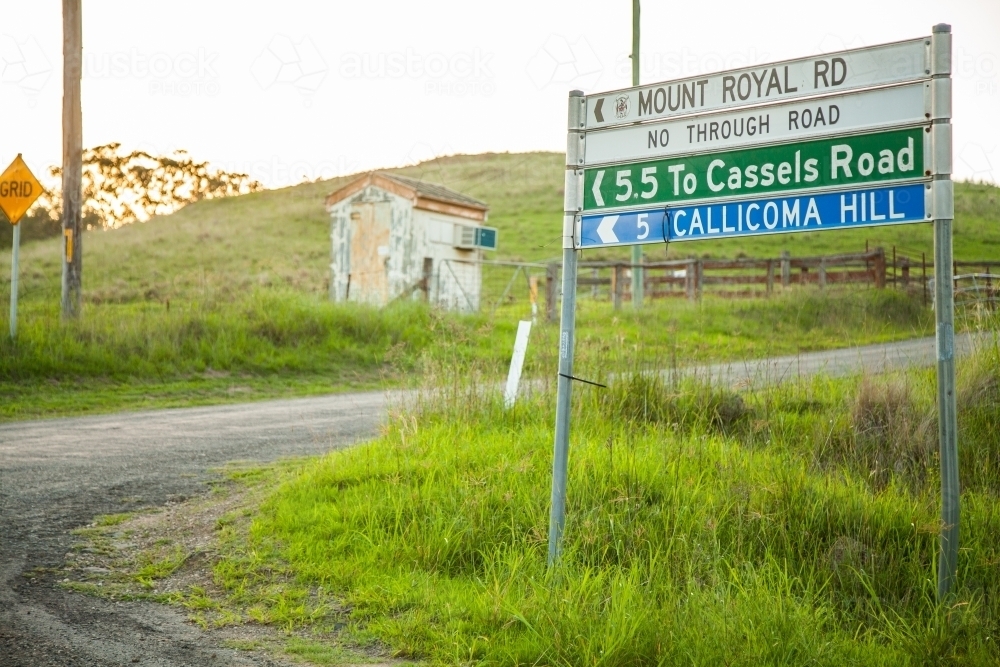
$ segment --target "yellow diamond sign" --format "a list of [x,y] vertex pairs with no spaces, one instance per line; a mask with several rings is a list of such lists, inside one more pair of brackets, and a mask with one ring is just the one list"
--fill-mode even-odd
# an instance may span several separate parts
[[0,208],[6,215],[12,224],[16,225],[24,214],[42,193],[43,188],[24,162],[20,154],[16,158],[0,177]]

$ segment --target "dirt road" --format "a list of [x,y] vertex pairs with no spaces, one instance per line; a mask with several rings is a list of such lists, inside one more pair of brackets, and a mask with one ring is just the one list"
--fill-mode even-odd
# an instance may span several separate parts
[[[389,398],[383,393],[366,393],[238,405],[182,409],[16,423],[0,425],[0,665],[7,667],[141,665],[281,665],[258,653],[240,653],[219,647],[216,639],[185,622],[182,612],[152,603],[116,603],[65,591],[56,584],[73,538],[68,531],[91,522],[95,515],[163,505],[202,492],[213,468],[234,460],[267,461],[282,457],[320,453],[373,436],[385,414]],[[837,376],[864,368],[875,370],[912,365],[933,364],[933,338],[914,341],[698,368],[693,371],[728,384],[746,385],[824,371]],[[955,341],[960,353],[968,350],[972,341],[961,337]]]
[[0,665],[7,667],[146,665],[281,665],[258,653],[233,652],[215,644],[215,640],[191,625],[174,609],[150,603],[115,603],[62,590],[57,584],[67,551],[75,540],[68,531],[92,521],[95,515],[162,505],[204,491],[212,469],[233,460],[267,461],[289,456],[313,454],[348,445],[374,435],[385,413],[387,397],[378,392],[240,405],[183,409],[17,423],[0,425]]

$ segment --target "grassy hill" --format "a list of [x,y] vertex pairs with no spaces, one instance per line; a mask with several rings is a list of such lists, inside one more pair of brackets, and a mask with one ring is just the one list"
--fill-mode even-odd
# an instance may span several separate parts
[[[281,284],[305,293],[326,292],[330,251],[327,218],[323,205],[324,195],[351,179],[347,177],[226,199],[202,201],[171,215],[112,231],[92,231],[84,237],[84,291],[89,303],[147,301],[194,297],[212,292],[242,292],[253,286]],[[489,224],[500,228],[498,258],[533,260],[559,258],[564,157],[555,153],[527,153],[450,156],[391,171],[441,184],[483,200],[490,205]],[[900,226],[678,244],[669,248],[668,256],[774,256],[786,249],[794,255],[857,251],[868,245],[896,246],[899,253],[919,257],[920,252],[932,253],[931,225]],[[956,187],[955,255],[958,259],[1000,258],[1000,189],[989,185],[958,183]],[[21,299],[50,298],[59,293],[59,238],[26,243],[22,249]],[[0,252],[0,298],[9,295],[9,252]],[[627,250],[587,252],[586,259],[626,255]],[[647,257],[662,259],[662,247],[646,246]]]

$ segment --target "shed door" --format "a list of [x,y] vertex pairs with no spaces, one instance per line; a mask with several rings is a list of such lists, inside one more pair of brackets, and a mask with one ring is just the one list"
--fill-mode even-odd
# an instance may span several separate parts
[[352,206],[351,225],[351,247],[350,292],[356,300],[382,305],[388,302],[388,294],[387,266],[389,258],[390,221],[391,211],[389,203],[359,203]]

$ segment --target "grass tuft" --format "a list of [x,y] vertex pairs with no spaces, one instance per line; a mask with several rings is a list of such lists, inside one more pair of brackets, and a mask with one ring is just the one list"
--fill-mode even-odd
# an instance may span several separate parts
[[982,490],[1000,496],[1000,440],[997,436],[1000,430],[1000,353],[996,335],[992,334],[980,339],[978,353],[959,366],[957,401],[958,405],[960,480],[963,488]]
[[932,461],[936,430],[933,414],[918,402],[912,385],[907,378],[895,376],[876,378],[864,376],[857,389],[850,415],[853,438],[841,452],[841,459],[860,473],[867,471],[870,485],[877,491],[885,488],[893,477],[900,478],[913,488],[919,488],[925,480]]

